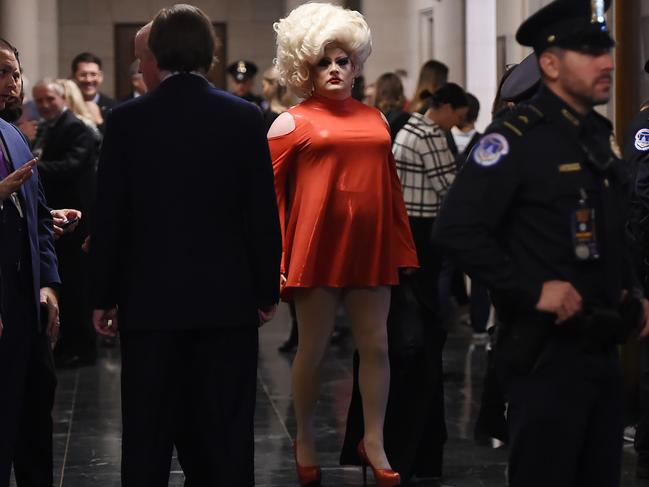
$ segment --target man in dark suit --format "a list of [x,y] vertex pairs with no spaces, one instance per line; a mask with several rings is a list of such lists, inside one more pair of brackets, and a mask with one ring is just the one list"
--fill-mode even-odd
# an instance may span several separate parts
[[[52,468],[52,430],[51,411],[56,383],[50,348],[58,331],[58,303],[54,288],[60,283],[52,239],[52,220],[41,190],[35,162],[24,138],[15,127],[0,119],[0,399],[0,487],[8,487],[12,465],[18,486],[51,486],[53,481]],[[0,110],[4,109],[7,101],[20,83],[20,67],[15,49],[6,41],[0,39]]]
[[69,367],[94,364],[96,360],[96,337],[92,326],[87,292],[88,286],[88,269],[87,256],[81,249],[82,242],[88,232],[88,223],[91,218],[90,207],[94,199],[95,173],[98,140],[90,128],[65,107],[63,87],[52,80],[42,80],[33,87],[33,99],[42,118],[33,152],[40,154],[38,166],[48,204],[55,208],[74,208],[80,210],[84,216],[76,232],[61,237],[55,244],[63,283],[61,290],[61,340],[55,351],[56,366]]
[[100,92],[99,88],[103,82],[102,60],[94,54],[89,52],[84,52],[77,55],[73,60],[71,66],[71,77],[78,85],[86,102],[93,113],[97,127],[103,134],[104,130],[104,121],[108,113],[117,103],[115,100]]
[[255,401],[258,325],[272,318],[278,301],[281,242],[271,163],[261,114],[256,107],[210,85],[205,77],[214,57],[215,36],[210,20],[195,6],[177,5],[159,12],[150,30],[149,45],[161,71],[162,83],[152,92],[115,108],[109,117],[100,160],[97,203],[93,224],[91,252],[95,328],[103,335],[113,335],[118,325],[121,333],[123,434],[122,453],[122,480],[124,486],[167,486],[173,442],[178,443],[179,459],[190,485],[254,486],[253,418]]

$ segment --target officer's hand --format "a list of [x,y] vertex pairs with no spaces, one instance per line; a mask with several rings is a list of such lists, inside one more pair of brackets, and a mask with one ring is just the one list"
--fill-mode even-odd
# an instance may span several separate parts
[[43,312],[47,312],[48,319],[47,320],[47,334],[50,338],[52,345],[56,343],[58,339],[60,322],[59,319],[59,314],[58,299],[55,290],[48,287],[40,288],[40,305]]
[[557,315],[556,325],[562,323],[581,311],[582,307],[582,298],[573,286],[568,282],[555,280],[544,282],[540,298],[535,308],[540,311],[555,314]]
[[32,170],[38,160],[34,158],[19,168],[8,175],[7,177],[0,181],[0,201],[6,200],[10,195],[18,190],[27,180],[31,178],[33,174]]
[[118,327],[117,308],[112,308],[107,310],[99,309],[93,310],[93,322],[95,329],[100,335],[108,337],[114,337],[117,335]]
[[643,299],[644,318],[644,322],[643,327],[639,335],[639,338],[644,338],[648,336],[649,336],[649,300],[645,299]]

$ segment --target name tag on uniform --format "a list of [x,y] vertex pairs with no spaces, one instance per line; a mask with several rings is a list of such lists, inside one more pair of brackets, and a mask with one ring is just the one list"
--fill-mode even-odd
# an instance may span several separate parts
[[596,232],[596,218],[595,209],[588,205],[586,190],[580,189],[581,197],[578,208],[572,214],[572,227],[574,250],[576,258],[581,261],[590,261],[599,259],[600,256],[597,243]]
[[576,162],[578,163],[571,163],[563,164],[559,165],[559,172],[563,173],[570,172],[576,172],[581,171],[582,168],[580,163]]

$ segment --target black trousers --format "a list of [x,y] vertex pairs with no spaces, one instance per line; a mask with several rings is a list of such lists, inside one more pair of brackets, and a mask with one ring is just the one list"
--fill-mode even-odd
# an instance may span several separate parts
[[544,347],[532,372],[524,376],[509,375],[506,380],[506,389],[509,402],[508,416],[510,437],[509,481],[511,487],[615,487],[620,485],[621,457],[623,426],[622,386],[620,366],[616,348],[612,347],[608,352],[586,353],[575,340],[560,340],[551,338]]
[[51,411],[53,406],[56,383],[49,338],[37,330],[33,300],[15,292],[13,301],[7,300],[3,317],[4,332],[0,342],[0,487],[8,487],[12,463],[18,487],[51,487],[53,483],[52,462],[52,426]]
[[88,256],[81,250],[83,240],[74,234],[61,237],[56,243],[56,249],[59,265],[59,271],[62,281],[60,292],[60,313],[61,329],[60,338],[54,354],[76,355],[87,361],[93,362],[97,357],[96,334],[92,324],[88,293],[89,282],[88,273]]
[[486,286],[474,280],[471,281],[470,306],[470,319],[472,328],[475,333],[482,333],[486,332],[488,322],[491,308],[491,302],[488,290]]
[[639,417],[634,444],[635,449],[638,453],[638,461],[646,465],[649,464],[649,341],[645,340],[641,342],[641,371],[639,387],[639,398],[640,404]]
[[177,447],[179,461],[185,474],[187,487],[254,486],[254,418],[258,345],[258,330],[256,326],[187,331],[126,331],[121,333],[123,434],[122,443],[122,485],[126,487],[167,487],[173,446]]

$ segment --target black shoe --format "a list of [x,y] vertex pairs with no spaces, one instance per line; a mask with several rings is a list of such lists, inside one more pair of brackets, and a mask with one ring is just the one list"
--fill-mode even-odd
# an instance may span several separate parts
[[508,429],[504,416],[498,415],[493,415],[490,419],[481,411],[478,416],[474,430],[474,440],[478,445],[487,446],[491,445],[491,439],[493,438],[498,440],[505,444],[508,444]]
[[97,359],[93,357],[83,357],[78,355],[66,354],[57,355],[54,360],[56,368],[76,368],[82,366],[88,366],[95,365]]

